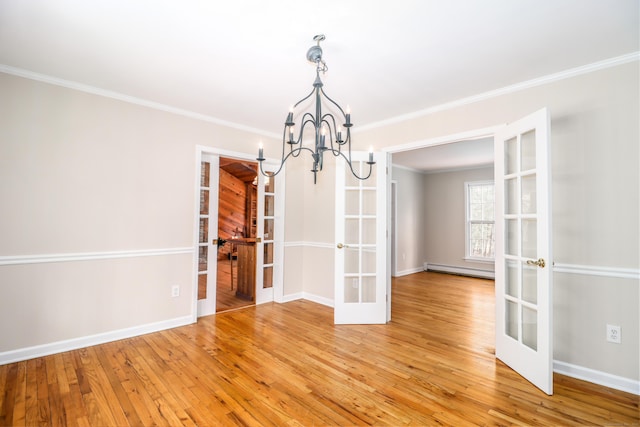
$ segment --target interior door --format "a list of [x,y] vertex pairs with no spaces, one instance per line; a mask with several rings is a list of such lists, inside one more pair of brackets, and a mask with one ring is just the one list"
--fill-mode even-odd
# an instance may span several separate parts
[[202,154],[199,193],[200,206],[199,215],[198,260],[198,276],[197,317],[214,314],[216,310],[216,287],[217,265],[217,252],[218,248],[216,243],[218,226],[218,200],[219,178],[219,155]]
[[502,128],[495,136],[496,251],[495,278],[496,306],[496,356],[547,394],[553,394],[552,343],[552,254],[550,212],[551,193],[550,188],[549,132],[550,128],[548,111],[544,109]]
[[[257,234],[260,238],[256,245],[257,254],[256,259],[257,263],[256,270],[256,304],[282,299],[277,297],[282,295],[284,227],[283,221],[284,201],[284,170],[278,176],[269,178],[258,172],[257,213]],[[277,166],[266,162],[262,165],[265,171],[273,172],[279,168]]]
[[[360,180],[355,178],[343,158],[338,158],[336,170],[335,269],[334,322],[338,324],[382,324],[387,322],[387,242],[386,227],[387,203],[386,155],[379,155],[368,180]],[[352,152],[352,165],[355,172],[360,176],[368,174],[369,169],[367,152]]]

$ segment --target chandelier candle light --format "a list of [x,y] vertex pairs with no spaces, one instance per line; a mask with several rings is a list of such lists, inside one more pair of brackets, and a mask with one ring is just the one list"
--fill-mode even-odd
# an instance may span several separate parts
[[[336,157],[341,156],[345,159],[353,175],[360,180],[365,180],[371,176],[372,168],[375,163],[372,148],[370,148],[368,161],[369,169],[367,176],[360,176],[353,166],[351,156],[351,140],[350,129],[353,125],[351,121],[351,112],[349,106],[344,110],[324,92],[320,72],[325,73],[328,69],[326,64],[322,58],[322,50],[319,43],[325,39],[325,35],[316,35],[313,40],[318,43],[307,50],[307,60],[316,64],[316,76],[311,93],[299,101],[290,108],[285,121],[282,142],[282,154],[280,166],[275,172],[264,172],[263,167],[264,156],[262,142],[259,146],[258,159],[261,173],[268,177],[273,177],[281,171],[288,157],[297,157],[305,150],[310,152],[313,160],[314,185],[317,179],[317,173],[322,170],[324,153],[329,151]],[[301,118],[297,138],[295,133],[296,127],[294,120],[294,113],[297,106],[315,95],[315,113],[299,111],[296,115]],[[313,149],[302,145],[304,130],[309,127],[313,128],[315,142]],[[340,126],[334,115],[330,110],[331,106],[339,111],[338,119],[342,118],[343,122]],[[323,102],[328,105],[329,112],[323,113]],[[330,139],[327,147],[327,135]]]

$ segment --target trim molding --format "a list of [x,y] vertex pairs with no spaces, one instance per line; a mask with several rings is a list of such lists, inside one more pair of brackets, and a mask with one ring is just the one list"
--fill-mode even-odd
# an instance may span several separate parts
[[279,139],[280,135],[259,129],[195,112],[178,108],[163,104],[96,87],[35,72],[2,64],[0,64],[0,72],[71,89],[91,94],[113,99],[178,115],[240,130],[261,135],[272,138]]
[[306,292],[302,292],[302,298],[322,305],[333,308],[334,306],[334,300],[329,298],[316,295]]
[[320,248],[331,249],[335,248],[333,243],[318,242],[302,241],[292,241],[290,242],[286,242],[284,243],[284,247],[311,247]]
[[193,254],[194,247],[178,247],[176,248],[164,248],[158,249],[136,250],[117,251],[95,252],[56,254],[25,255],[19,256],[0,256],[0,266],[63,262],[99,260],[109,259],[128,258],[152,256],[174,255],[181,254]]
[[414,268],[408,269],[400,271],[396,271],[396,273],[394,277],[399,277],[408,275],[424,271],[426,270],[422,267],[416,267]]
[[305,292],[300,292],[292,294],[285,295],[282,302],[284,303],[302,299],[308,300],[325,306],[333,308],[334,306],[334,302],[332,299]]
[[358,132],[370,130],[399,123],[443,111],[478,102],[504,95],[547,84],[556,82],[565,79],[621,65],[640,60],[640,52],[632,52],[627,54],[548,75],[522,82],[495,90],[474,95],[432,107],[369,124],[358,127]]
[[284,295],[282,301],[279,302],[284,303],[285,303],[301,299],[303,299],[303,293],[301,292],[297,292],[299,293],[287,294],[289,295]]
[[633,279],[640,280],[640,271],[639,269],[596,266],[578,265],[570,264],[554,263],[553,268],[554,273],[580,274],[581,275],[600,276],[618,278]]
[[[640,271],[639,269],[598,266],[576,265],[572,264],[553,263],[553,273],[579,274],[584,275],[618,278],[640,280]],[[433,271],[441,271],[449,273],[460,274],[490,278],[495,278],[495,273],[492,271],[463,267],[426,263],[424,271],[430,270]],[[406,270],[406,274],[410,274],[421,270],[414,271],[412,270]],[[398,276],[403,275],[404,271],[398,272]]]
[[[640,52],[632,52],[627,54],[605,60],[522,82],[499,89],[482,93],[425,109],[360,126],[358,132],[365,131],[399,123],[405,121],[492,98],[576,76],[640,60]],[[96,87],[35,72],[11,66],[0,64],[0,72],[47,83],[126,102],[199,120],[266,136],[271,138],[278,139],[280,135],[233,122],[151,101]]]
[[490,270],[484,270],[475,268],[454,266],[444,265],[437,264],[425,263],[425,267],[421,270],[428,271],[436,271],[469,276],[485,278],[490,279],[495,279],[495,272]]
[[553,365],[554,372],[574,378],[590,382],[614,389],[623,391],[637,395],[640,395],[640,381],[618,376],[584,367],[560,361],[554,360]]
[[17,362],[72,350],[138,336],[195,323],[192,315],[181,317],[113,331],[66,340],[4,352],[0,352],[0,365]]

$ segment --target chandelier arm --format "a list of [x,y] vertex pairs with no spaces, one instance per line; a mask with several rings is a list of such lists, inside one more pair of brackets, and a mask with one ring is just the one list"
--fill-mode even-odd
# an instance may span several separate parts
[[[302,142],[304,130],[308,123],[315,127],[315,117],[311,113],[307,112],[303,116],[302,126],[301,124],[296,144],[301,144],[293,155],[294,158],[299,156],[301,153],[301,149],[304,148],[310,152],[314,153],[314,151],[306,147],[302,147]],[[292,150],[293,152],[293,147]]]
[[323,88],[319,88],[323,96],[330,102],[337,107],[343,116],[344,116],[346,122],[346,115],[344,111],[340,106],[339,104],[338,104],[326,94]]
[[330,150],[336,157],[341,156],[345,159],[351,171],[351,172],[354,176],[355,177],[360,180],[365,180],[369,178],[371,176],[373,164],[375,164],[375,162],[364,162],[369,165],[369,171],[366,177],[362,177],[360,176],[354,171],[350,156],[347,158],[344,153],[338,150],[332,149]]
[[301,99],[296,103],[295,103],[293,107],[294,109],[300,104],[311,97],[314,93],[316,90],[315,86],[310,93],[305,97]]
[[[288,126],[285,126],[283,133],[283,143],[282,141],[283,149],[283,159],[284,157],[284,148],[288,143],[290,146],[290,151],[289,155],[295,158],[299,156],[302,150],[292,148],[294,144],[295,145],[300,144],[300,149],[302,146],[302,140],[304,128],[308,123],[315,124],[315,118],[308,112],[303,115],[303,121],[296,141],[292,143],[286,141],[286,131]],[[310,118],[304,119],[307,115]]]
[[[325,150],[334,150],[334,133],[337,132],[336,129],[335,119],[333,115],[330,113],[326,113],[326,114],[322,116],[321,123],[321,125],[326,124],[329,129],[329,136],[330,142],[329,147],[331,148],[325,148]],[[327,120],[327,118],[331,118],[331,122]],[[336,136],[336,142],[337,140],[337,134]],[[333,124],[333,129],[332,126],[332,122]]]
[[263,163],[264,159],[259,161],[260,170],[263,175],[269,177],[273,177],[279,173],[282,169],[287,159],[291,156],[295,157],[299,156],[300,152],[304,150],[308,151],[314,154],[314,151],[306,147],[299,147],[293,150],[281,159],[281,163],[278,169],[274,172],[264,171],[263,167]]
[[[323,88],[320,88],[322,95],[338,109],[343,116],[346,123],[346,114],[342,108],[332,99],[324,92]],[[346,126],[346,135],[345,139],[341,142],[336,139],[337,145],[342,146],[350,142],[350,126]],[[338,128],[335,122],[335,117],[331,116],[334,121],[334,127],[337,133]]]

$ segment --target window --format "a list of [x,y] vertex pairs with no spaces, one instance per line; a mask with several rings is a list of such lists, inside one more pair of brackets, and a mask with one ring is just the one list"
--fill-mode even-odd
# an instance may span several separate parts
[[494,183],[490,181],[482,182],[469,182],[465,183],[466,193],[466,259],[484,261],[493,261],[495,254],[494,243],[495,239],[494,234]]

